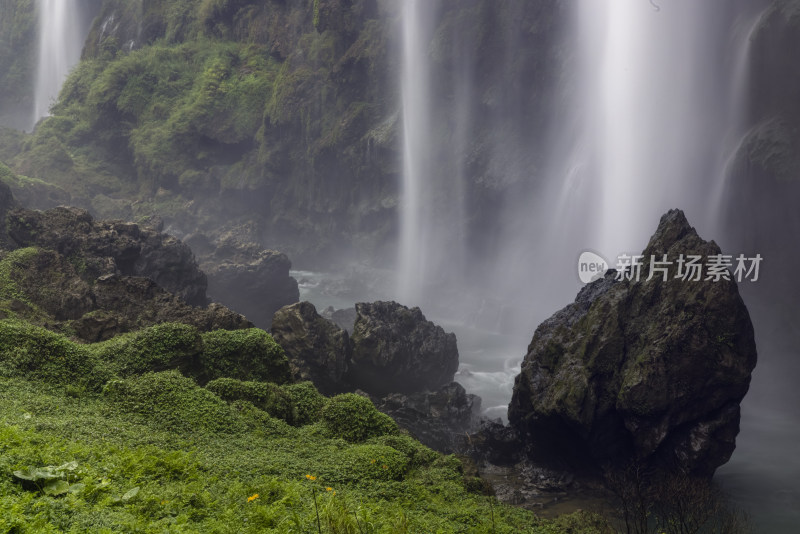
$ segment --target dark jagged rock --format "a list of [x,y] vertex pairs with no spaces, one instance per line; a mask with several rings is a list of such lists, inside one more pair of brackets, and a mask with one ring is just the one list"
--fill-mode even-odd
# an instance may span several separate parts
[[447,453],[457,452],[464,450],[468,432],[472,431],[478,422],[481,403],[480,397],[467,393],[461,384],[453,382],[434,391],[406,394],[394,393],[375,400],[376,407],[382,412],[392,417],[400,427],[406,429],[419,441],[436,450]]
[[200,234],[187,238],[187,242],[197,251],[201,267],[208,275],[208,293],[211,298],[241,312],[261,328],[269,328],[274,313],[284,306],[295,303],[299,300],[299,291],[297,281],[288,274],[292,264],[285,254],[271,250],[266,250],[253,243],[240,243],[235,237],[228,235],[213,243]]
[[523,460],[522,455],[524,447],[519,435],[515,428],[509,425],[505,425],[499,419],[495,420],[481,420],[478,431],[470,435],[469,442],[470,449],[469,453],[476,460],[497,466],[511,466]]
[[36,322],[41,322],[55,330],[69,332],[84,341],[93,342],[109,339],[118,334],[165,322],[175,322],[193,325],[202,331],[249,328],[253,325],[243,317],[216,303],[204,308],[190,306],[181,299],[163,289],[149,278],[121,276],[114,274],[103,275],[96,279],[87,276],[80,261],[47,249],[28,249],[24,255],[7,256],[0,260],[8,266],[9,281],[27,304],[18,313]]
[[353,345],[353,364],[348,374],[349,382],[373,395],[384,395],[390,393],[411,393],[436,389],[453,381],[458,365],[458,352],[455,335],[446,333],[442,328],[427,320],[418,307],[410,309],[395,302],[356,303],[357,318],[351,338]]
[[348,334],[330,321],[318,315],[314,305],[308,302],[300,302],[280,309],[273,316],[271,332],[275,340],[284,350],[288,358],[295,378],[299,380],[310,380],[322,392],[329,395],[351,390],[344,381],[351,354],[351,348]]
[[[530,457],[563,465],[594,467],[632,459],[665,469],[681,468],[700,475],[710,475],[731,457],[739,427],[739,404],[748,389],[751,373],[756,363],[756,350],[751,320],[734,281],[691,281],[675,278],[678,264],[672,264],[666,282],[659,275],[647,282],[647,268],[643,269],[642,281],[615,281],[614,271],[583,288],[574,302],[542,323],[536,330],[516,380],[508,418],[528,446]],[[677,209],[663,216],[643,255],[647,263],[652,255],[660,261],[665,253],[673,263],[682,255],[700,255],[704,258],[721,253],[716,243],[703,241]]]
[[174,237],[132,223],[120,221],[95,221],[85,209],[61,207],[43,212],[24,209],[11,210],[7,218],[9,237],[17,247],[38,247],[55,251],[68,258],[80,262],[87,275],[94,278],[108,274],[149,278],[166,290],[180,297],[187,303],[193,305],[206,305],[206,276],[199,268],[189,247]]

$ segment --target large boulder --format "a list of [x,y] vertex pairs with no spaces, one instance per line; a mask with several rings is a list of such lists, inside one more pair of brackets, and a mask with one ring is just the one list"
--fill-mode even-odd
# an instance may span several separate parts
[[109,274],[149,278],[166,290],[182,298],[187,304],[199,306],[207,304],[206,291],[207,283],[206,276],[199,268],[192,252],[188,246],[177,239],[154,229],[123,221],[97,221],[84,209],[64,207],[58,207],[43,212],[25,209],[14,209],[7,216],[8,236],[15,247],[36,247],[52,250],[74,262],[84,274],[93,278]]
[[253,243],[242,243],[235,236],[227,234],[212,242],[201,233],[187,237],[187,241],[198,256],[201,267],[208,277],[208,293],[211,299],[226,305],[244,314],[258,327],[268,329],[274,313],[282,307],[299,301],[299,288],[296,280],[290,276],[291,261],[284,253],[265,249]]
[[739,428],[740,402],[747,392],[757,356],[751,319],[733,280],[707,280],[705,268],[700,282],[676,278],[680,256],[697,255],[706,260],[721,252],[717,244],[700,239],[681,211],[673,210],[663,216],[643,255],[646,266],[653,255],[658,262],[666,255],[670,262],[666,282],[661,274],[646,282],[649,272],[645,266],[641,279],[617,279],[616,270],[582,288],[575,301],[538,326],[515,382],[508,421],[522,437],[532,458],[573,466],[611,466],[633,460],[664,469],[681,469],[700,475],[710,475],[731,457]]
[[329,320],[318,315],[315,307],[309,302],[300,302],[280,309],[273,316],[271,330],[272,336],[285,351],[296,380],[309,380],[322,392],[329,395],[350,390],[344,380],[351,354],[351,348],[348,333]]
[[481,398],[475,395],[466,393],[465,388],[455,381],[434,391],[419,392],[409,394],[393,393],[378,399],[373,399],[378,410],[392,417],[400,427],[408,431],[418,440],[429,447],[445,453],[459,452],[463,449],[467,434],[477,427],[480,417]]
[[384,395],[390,393],[410,393],[436,389],[452,382],[458,366],[458,351],[455,335],[426,320],[419,308],[408,308],[396,302],[356,303],[357,316],[351,338],[353,345],[352,364],[349,374],[350,383],[374,395]]

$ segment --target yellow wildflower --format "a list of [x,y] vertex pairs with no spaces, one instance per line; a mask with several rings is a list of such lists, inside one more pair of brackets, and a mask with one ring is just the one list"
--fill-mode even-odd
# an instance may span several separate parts
[[248,497],[247,501],[250,502],[251,502],[259,498],[259,494],[257,493],[256,493],[249,497]]
[[309,480],[313,481],[317,479],[317,477],[309,474],[305,475],[305,477]]
[[326,487],[326,491],[331,492],[329,491],[333,491],[333,488],[331,487]]
[[373,458],[370,463],[373,464],[377,463],[376,462],[375,458],[374,460]]

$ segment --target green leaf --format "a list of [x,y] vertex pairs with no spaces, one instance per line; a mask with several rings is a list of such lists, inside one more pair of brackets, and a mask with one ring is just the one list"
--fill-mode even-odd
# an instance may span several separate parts
[[76,494],[79,493],[85,489],[85,484],[81,483],[77,483],[70,486],[68,492],[72,494]]
[[19,479],[28,481],[32,481],[36,480],[35,475],[35,468],[29,467],[27,471],[22,471],[18,470],[13,472],[13,476]]
[[137,496],[139,492],[140,488],[138,486],[133,488],[127,492],[121,497],[121,501],[123,502],[127,502],[131,500]]
[[61,495],[67,493],[70,489],[70,484],[63,480],[57,480],[48,483],[44,486],[43,491],[46,495],[56,496]]

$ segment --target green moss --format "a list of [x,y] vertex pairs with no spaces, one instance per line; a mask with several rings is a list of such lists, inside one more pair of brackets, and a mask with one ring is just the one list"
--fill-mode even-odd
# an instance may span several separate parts
[[202,339],[204,347],[200,360],[202,380],[209,380],[224,377],[246,380],[254,380],[284,383],[290,380],[291,375],[288,360],[283,350],[268,333],[258,328],[232,331],[219,330],[203,334]]
[[353,393],[348,393],[332,397],[322,410],[321,419],[332,434],[351,442],[361,442],[374,437],[397,434],[399,430],[396,423],[388,416],[379,412],[369,399]]
[[199,331],[193,326],[176,323],[162,323],[134,333],[117,336],[111,340],[93,345],[91,349],[99,358],[108,361],[119,375],[125,377],[153,371],[161,371],[169,369],[181,369],[187,372],[196,367],[196,361],[203,349],[203,343]]
[[25,322],[14,320],[2,320],[0,324],[0,376],[41,380],[48,383],[79,385],[91,390],[97,390],[113,375],[94,354],[83,346],[76,344],[57,334]]
[[328,401],[314,386],[311,382],[303,382],[299,383],[286,385],[282,388],[291,400],[292,412],[291,419],[291,423],[298,426],[313,423],[320,420],[323,409]]
[[240,420],[235,417],[228,404],[208,390],[201,388],[192,380],[173,370],[159,373],[150,373],[124,380],[113,380],[108,382],[103,389],[104,396],[120,411],[139,415],[154,422],[156,426],[181,432],[209,431],[214,432],[231,432],[240,431],[244,428]]
[[30,303],[24,293],[19,287],[16,280],[20,272],[25,270],[27,265],[41,252],[37,247],[28,247],[11,251],[0,260],[0,299],[7,300],[18,300],[30,305]]
[[409,436],[404,434],[386,434],[366,440],[368,444],[376,444],[390,447],[402,453],[408,458],[410,466],[415,468],[430,465],[435,461],[440,458],[440,454],[427,447]]
[[267,413],[272,417],[280,419],[288,423],[293,423],[293,411],[292,398],[282,387],[272,383],[258,382],[245,382],[228,378],[222,378],[209,382],[205,388],[214,393],[224,400],[230,402],[242,400],[250,403]]

